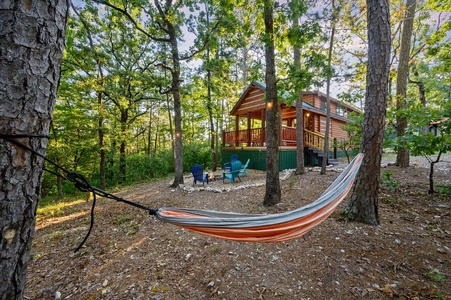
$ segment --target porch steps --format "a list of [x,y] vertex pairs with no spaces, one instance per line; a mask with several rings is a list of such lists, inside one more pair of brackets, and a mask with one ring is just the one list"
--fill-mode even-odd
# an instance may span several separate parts
[[[322,165],[324,154],[323,152],[315,148],[311,147],[306,147],[304,148],[305,152],[306,152],[312,156],[317,159],[318,163],[317,163],[318,165]],[[339,164],[339,163],[338,159],[328,157],[328,165],[335,165]],[[309,163],[314,164],[313,161],[313,160]]]

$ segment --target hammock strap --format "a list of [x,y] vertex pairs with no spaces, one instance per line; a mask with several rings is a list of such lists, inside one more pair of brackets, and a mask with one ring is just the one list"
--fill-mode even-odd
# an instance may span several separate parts
[[16,138],[44,138],[48,139],[51,138],[47,135],[16,134],[15,134],[0,134],[0,138],[1,138],[11,143],[24,149],[41,158],[55,167],[57,171],[50,170],[45,168],[42,169],[61,178],[71,181],[77,189],[83,192],[90,192],[93,196],[93,200],[90,215],[90,226],[88,231],[83,240],[78,247],[73,250],[76,252],[84,245],[91,233],[94,223],[94,212],[96,204],[96,195],[130,205],[147,211],[151,215],[156,215],[157,210],[153,209],[132,201],[116,196],[91,185],[89,181],[81,174],[69,171],[57,163],[49,159],[45,156],[26,145],[16,140]]

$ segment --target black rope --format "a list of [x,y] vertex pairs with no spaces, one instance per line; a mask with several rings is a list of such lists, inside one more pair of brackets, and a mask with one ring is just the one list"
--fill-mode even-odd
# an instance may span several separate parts
[[365,154],[365,149],[366,147],[373,139],[374,138],[378,135],[379,135],[380,132],[386,128],[383,126],[377,130],[369,139],[363,142],[362,143],[362,147],[361,152]]
[[78,252],[85,243],[90,235],[91,232],[94,225],[94,213],[96,202],[96,195],[123,203],[148,211],[150,215],[156,215],[157,210],[144,206],[140,204],[114,195],[93,186],[89,182],[84,175],[75,172],[71,172],[66,169],[55,162],[49,159],[40,153],[22,143],[14,139],[17,138],[51,138],[47,135],[15,134],[0,134],[0,138],[1,138],[9,142],[29,151],[33,154],[40,157],[57,168],[58,171],[54,171],[44,168],[43,170],[62,178],[72,182],[77,189],[83,192],[89,192],[93,194],[93,202],[91,207],[90,220],[90,226],[83,240],[78,247],[74,249],[74,252]]

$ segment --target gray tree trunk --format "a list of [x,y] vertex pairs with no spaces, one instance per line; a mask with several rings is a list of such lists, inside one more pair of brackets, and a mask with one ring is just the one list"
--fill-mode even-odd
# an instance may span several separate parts
[[[1,0],[0,8],[0,134],[7,134],[48,135],[60,77],[60,69],[65,40],[65,31],[69,2],[52,0],[36,1]],[[0,215],[0,275],[0,299],[22,299],[25,285],[26,271],[34,231],[36,210],[41,193],[41,187],[43,160],[19,147],[4,140],[0,139]],[[16,139],[44,155],[49,141],[44,138],[21,138]]]
[[320,174],[323,175],[326,173],[326,169],[328,161],[329,153],[329,149],[330,137],[329,139],[330,131],[330,122],[331,124],[330,118],[331,114],[330,107],[330,89],[332,73],[332,59],[334,39],[335,32],[336,14],[335,1],[333,0],[332,1],[331,33],[328,54],[328,68],[326,86],[326,108],[327,112],[326,116],[326,120],[325,137],[323,153],[323,159]]
[[172,187],[176,187],[180,184],[184,184],[183,173],[183,157],[182,134],[181,102],[180,93],[180,61],[177,42],[177,36],[175,28],[172,24],[168,24],[169,32],[171,43],[171,48],[173,64],[172,79],[172,92],[174,104],[174,115],[175,137],[175,148],[174,157],[175,171],[175,175]]
[[304,132],[302,102],[303,94],[301,90],[299,93],[299,97],[296,102],[296,147],[297,145],[296,152],[296,175],[305,174],[304,151]]
[[273,9],[274,3],[270,0],[266,0],[264,3],[264,11],[265,33],[267,40],[265,45],[266,69],[266,102],[267,106],[266,111],[267,133],[266,178],[266,192],[264,198],[264,205],[269,206],[279,203],[281,198],[281,193],[278,167],[279,169],[278,152],[279,143],[278,108],[279,104],[278,104],[276,80],[275,67],[274,47],[273,24]]
[[[304,131],[303,108],[303,94],[301,90],[299,92],[299,97],[296,101],[296,161],[296,175],[305,174],[304,151]],[[300,68],[300,49],[296,46],[294,46],[293,53],[294,66],[298,69]],[[294,23],[298,26],[299,21],[298,19]]]
[[362,150],[365,155],[359,172],[356,179],[352,195],[349,203],[345,210],[345,214],[352,220],[359,221],[373,225],[379,225],[378,206],[378,193],[380,174],[380,165],[382,153],[388,86],[389,65],[391,40],[390,29],[390,22],[389,5],[387,0],[367,0],[368,40],[368,63],[366,85],[365,113],[362,136]]
[[[400,53],[396,86],[396,105],[397,111],[406,108],[406,102],[407,86],[409,74],[410,45],[411,41],[416,5],[416,0],[407,0],[405,16],[401,38]],[[408,148],[404,145],[398,147],[396,162],[394,163],[399,167],[405,167],[409,166],[410,157]],[[396,118],[397,122],[397,137],[402,138],[406,133],[407,121],[406,117],[397,116]]]
[[[218,157],[215,145],[216,139],[215,140],[216,133],[213,114],[213,107],[212,109],[213,104],[211,88],[212,86],[212,81],[210,61],[210,44],[208,44],[206,49],[207,81],[207,108],[209,117],[210,127],[210,149],[212,156],[212,172],[216,171],[217,167]],[[210,10],[206,9],[207,27],[210,27],[209,11]]]

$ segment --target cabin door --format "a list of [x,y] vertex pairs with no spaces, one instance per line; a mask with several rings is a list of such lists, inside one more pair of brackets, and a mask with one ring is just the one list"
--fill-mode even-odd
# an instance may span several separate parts
[[314,120],[313,115],[307,112],[308,113],[304,113],[304,129],[308,130],[313,132],[314,130]]

